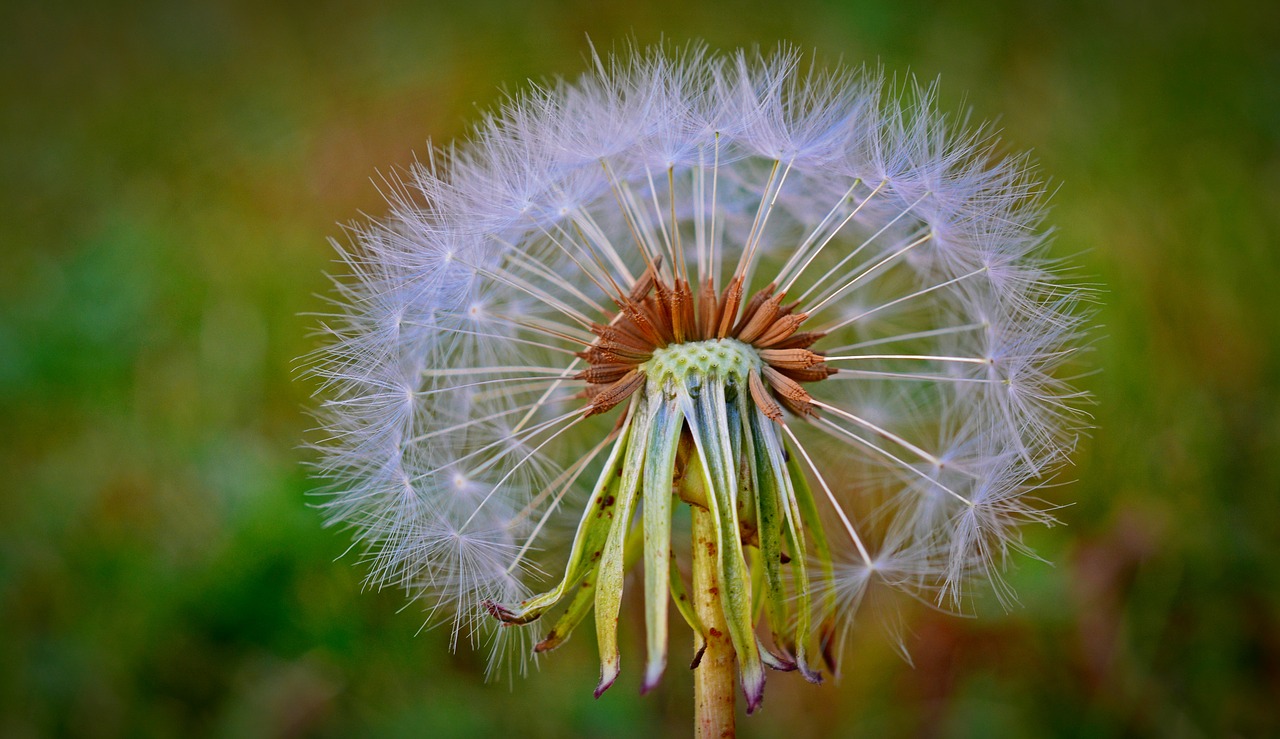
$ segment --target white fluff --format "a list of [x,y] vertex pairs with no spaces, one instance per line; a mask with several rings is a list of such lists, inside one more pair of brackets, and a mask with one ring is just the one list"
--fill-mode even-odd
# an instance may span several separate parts
[[[382,222],[353,227],[335,299],[338,311],[321,326],[328,343],[311,365],[322,384],[320,470],[329,480],[323,504],[332,523],[350,526],[369,560],[369,584],[402,586],[431,613],[449,613],[457,635],[474,639],[492,624],[478,609],[482,600],[512,601],[536,586],[545,552],[562,545],[603,456],[581,463],[614,424],[614,413],[580,421],[572,337],[586,337],[584,322],[604,320],[608,284],[628,287],[644,269],[641,249],[683,257],[699,277],[731,275],[755,229],[748,294],[776,279],[816,312],[806,327],[833,331],[814,348],[850,359],[832,362],[842,373],[811,387],[824,408],[818,421],[786,420],[871,554],[866,562],[839,523],[828,530],[840,564],[820,589],[832,593],[845,631],[869,588],[882,585],[955,606],[974,573],[997,583],[1006,552],[1020,547],[1020,524],[1053,520],[1031,496],[1070,454],[1081,425],[1080,395],[1060,376],[1081,339],[1083,290],[1059,281],[1056,266],[1044,260],[1043,189],[1024,157],[998,158],[991,132],[937,112],[933,87],[888,85],[874,69],[815,69],[793,49],[718,55],[696,46],[594,58],[594,69],[575,82],[556,81],[513,97],[481,122],[469,140],[432,155],[395,189],[391,212]],[[678,222],[679,245],[671,243],[671,218]]]

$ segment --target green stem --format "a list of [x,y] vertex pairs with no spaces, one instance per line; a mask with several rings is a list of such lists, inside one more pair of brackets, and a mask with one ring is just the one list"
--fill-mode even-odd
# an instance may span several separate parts
[[693,607],[706,631],[706,648],[698,666],[694,671],[696,736],[700,739],[735,737],[735,654],[722,608],[719,588],[715,514],[700,505],[691,506],[692,519]]

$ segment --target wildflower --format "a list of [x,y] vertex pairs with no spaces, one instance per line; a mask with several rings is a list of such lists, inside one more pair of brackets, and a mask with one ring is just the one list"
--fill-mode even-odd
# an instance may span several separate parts
[[[1044,257],[1042,189],[1023,158],[1001,158],[989,131],[937,113],[932,88],[896,88],[867,70],[803,71],[794,50],[717,56],[694,47],[595,60],[596,70],[575,82],[556,82],[512,98],[463,144],[433,154],[396,188],[390,217],[355,230],[358,247],[343,254],[354,277],[339,284],[341,311],[326,328],[332,340],[315,369],[326,380],[324,470],[334,481],[326,506],[332,521],[350,526],[369,559],[372,584],[402,586],[432,610],[453,614],[454,638],[540,629],[534,653],[557,647],[593,612],[603,670],[597,696],[620,674],[617,626],[626,572],[640,567],[647,637],[646,690],[667,667],[669,607],[673,602],[696,636],[695,666],[716,637],[730,646],[750,711],[760,704],[767,666],[820,680],[822,667],[834,673],[847,634],[869,589],[887,588],[955,606],[975,573],[998,583],[1005,553],[1020,547],[1019,524],[1053,519],[1032,497],[1074,446],[1079,395],[1057,375],[1079,339],[1081,289],[1064,284]],[[690,511],[695,544],[685,549],[684,508]]]

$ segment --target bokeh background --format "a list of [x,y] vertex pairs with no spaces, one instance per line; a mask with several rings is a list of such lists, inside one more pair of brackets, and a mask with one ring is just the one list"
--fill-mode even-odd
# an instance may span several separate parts
[[1007,614],[991,604],[975,620],[913,613],[908,667],[873,629],[860,637],[843,683],[812,688],[789,676],[772,677],[763,712],[739,723],[744,736],[1130,737],[1280,736],[1280,21],[1272,3],[1133,2],[827,3],[808,0],[730,4],[470,0],[464,3],[67,2],[4,2],[0,24],[0,736],[673,737],[690,732],[689,678],[675,669],[658,692],[640,699],[633,669],[600,701],[590,698],[597,671],[591,637],[574,640],[527,680],[484,685],[482,657],[449,649],[398,592],[364,592],[346,533],[324,529],[307,496],[309,382],[296,380],[296,359],[316,346],[307,312],[321,310],[339,224],[386,210],[372,178],[411,163],[414,150],[464,134],[469,120],[527,78],[580,73],[589,43],[701,39],[720,49],[790,40],[827,58],[877,62],[941,82],[943,108],[971,105],[977,118],[997,117],[1012,148],[1032,148],[1055,185],[1056,246],[1105,287],[1090,378],[1098,429],[1079,451],[1074,484],[1051,492],[1066,526],[1032,532],[1031,544],[1054,566],[1024,559],[1012,574],[1023,604]]

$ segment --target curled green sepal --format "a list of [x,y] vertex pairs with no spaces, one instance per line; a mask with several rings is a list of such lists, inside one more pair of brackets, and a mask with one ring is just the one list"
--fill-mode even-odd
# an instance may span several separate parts
[[592,570],[580,583],[568,607],[545,637],[534,646],[535,653],[543,653],[554,649],[565,643],[593,606],[598,568]]
[[679,396],[706,478],[709,508],[715,518],[721,605],[732,642],[737,655],[740,677],[749,714],[759,707],[763,697],[765,674],[751,613],[751,587],[741,545],[737,512],[737,468],[733,461],[723,381],[713,376],[705,379],[692,377],[685,388],[679,388]]
[[[545,637],[533,648],[536,653],[551,651],[564,643],[592,609],[598,573],[598,564],[587,573],[576,589],[568,606]],[[629,569],[638,558],[641,550],[641,530],[633,527],[628,534],[624,557],[624,569]]]
[[666,667],[668,646],[668,593],[670,586],[670,556],[672,501],[672,485],[677,449],[683,424],[683,415],[675,397],[660,400],[650,399],[657,404],[648,433],[643,482],[644,579],[645,591],[647,662],[641,693],[648,693],[659,681]]
[[595,486],[577,530],[567,562],[564,577],[554,589],[521,602],[518,606],[510,607],[491,601],[481,603],[491,615],[509,625],[526,624],[536,620],[563,598],[592,570],[598,566],[600,554],[615,520],[615,509],[617,500],[615,483],[623,465],[623,450],[627,449],[635,414],[637,401],[633,401],[628,410],[627,416]]

